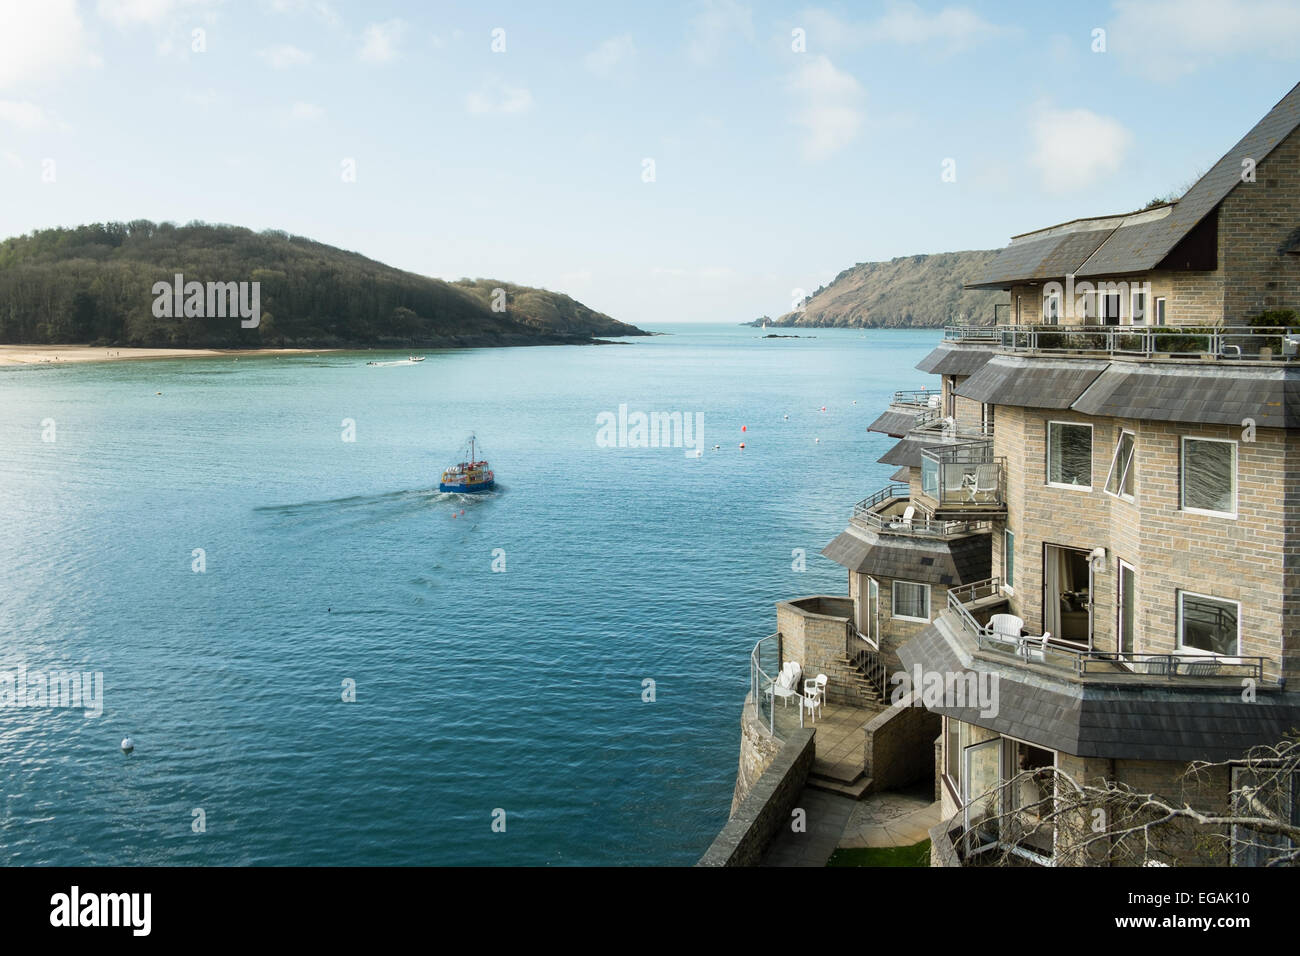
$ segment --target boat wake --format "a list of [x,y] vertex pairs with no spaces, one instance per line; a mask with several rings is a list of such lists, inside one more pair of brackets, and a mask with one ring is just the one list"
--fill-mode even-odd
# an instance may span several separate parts
[[483,493],[439,492],[436,487],[395,491],[371,495],[364,495],[255,507],[254,512],[292,524],[354,519],[359,522],[368,522],[400,519],[433,507],[459,510],[495,498],[503,489],[499,484],[494,491]]

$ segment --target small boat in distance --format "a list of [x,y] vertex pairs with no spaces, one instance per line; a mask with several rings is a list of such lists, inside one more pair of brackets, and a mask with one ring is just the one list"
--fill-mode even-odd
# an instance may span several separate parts
[[412,363],[417,363],[425,361],[425,356],[411,356],[409,360]]
[[463,460],[442,472],[439,488],[439,492],[478,493],[492,490],[495,486],[494,474],[486,460],[479,460],[476,456],[476,438],[472,435],[467,439],[466,449],[462,454]]

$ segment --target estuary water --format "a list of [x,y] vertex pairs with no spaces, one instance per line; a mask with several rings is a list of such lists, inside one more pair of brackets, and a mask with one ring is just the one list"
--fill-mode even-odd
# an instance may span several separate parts
[[[737,766],[740,713],[753,643],[776,629],[773,602],[806,593],[845,593],[845,573],[818,553],[846,524],[853,503],[887,482],[893,467],[875,463],[894,441],[866,430],[896,389],[933,384],[913,366],[939,340],[939,331],[797,330],[800,338],[767,339],[755,328],[682,324],[621,345],[430,352],[419,365],[366,366],[401,354],[362,352],[279,357],[166,360],[0,369],[0,674],[35,674],[63,670],[103,674],[102,714],[45,706],[0,706],[0,862],[8,864],[525,864],[693,864],[726,820]],[[704,449],[600,447],[597,418],[642,412],[700,414]],[[437,478],[472,431],[497,474],[498,490],[482,497],[438,494]]]

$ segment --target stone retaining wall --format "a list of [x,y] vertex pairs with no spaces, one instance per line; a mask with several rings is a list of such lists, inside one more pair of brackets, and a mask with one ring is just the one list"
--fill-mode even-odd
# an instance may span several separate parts
[[760,776],[753,783],[725,826],[696,865],[726,867],[757,865],[780,829],[788,824],[791,812],[800,797],[815,757],[814,732],[810,727],[792,732]]

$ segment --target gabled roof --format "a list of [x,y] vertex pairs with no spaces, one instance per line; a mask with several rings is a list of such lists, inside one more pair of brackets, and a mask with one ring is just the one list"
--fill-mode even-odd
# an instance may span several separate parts
[[1291,91],[1175,203],[1108,218],[1074,221],[1016,237],[994,258],[983,276],[966,288],[1004,288],[1014,284],[1060,278],[1070,273],[1082,277],[1144,272],[1156,268],[1242,181],[1243,159],[1260,164],[1276,146],[1300,126],[1300,83]]

